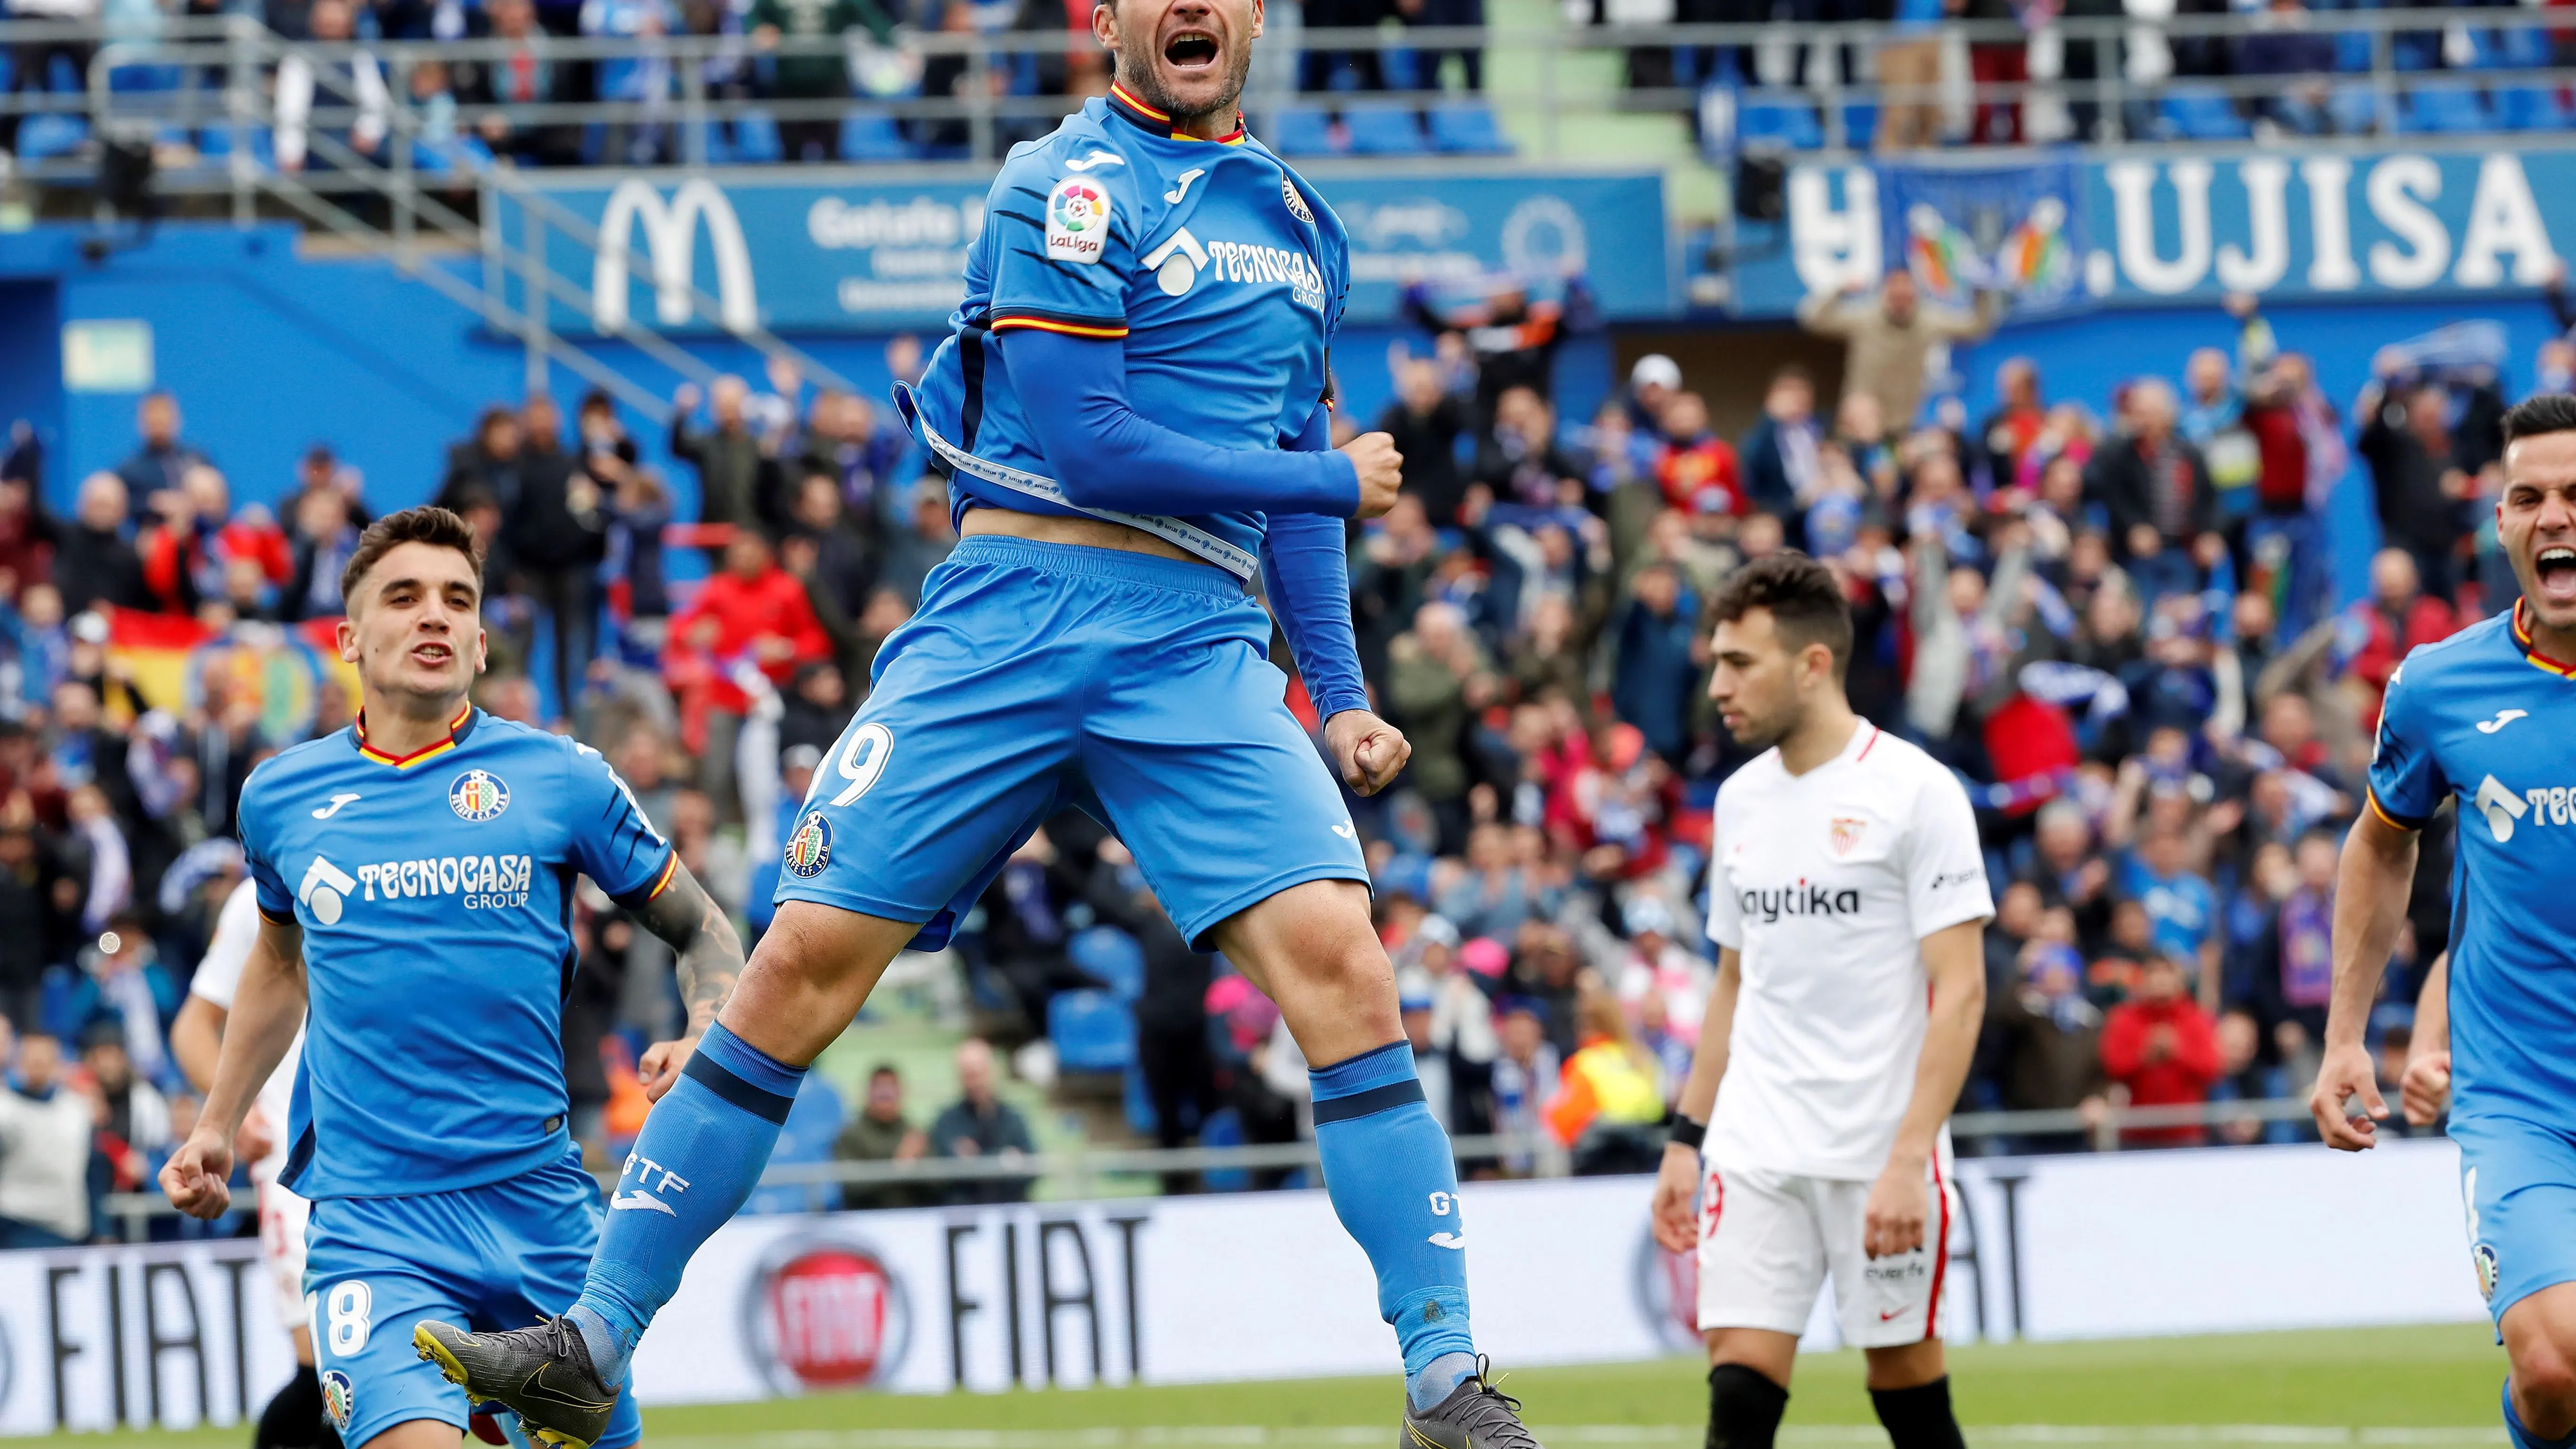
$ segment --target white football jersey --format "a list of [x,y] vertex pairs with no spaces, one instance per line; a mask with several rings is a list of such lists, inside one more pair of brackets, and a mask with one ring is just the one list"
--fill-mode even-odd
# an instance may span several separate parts
[[[250,951],[258,939],[260,924],[255,884],[246,876],[225,901],[207,950],[190,983],[190,993],[230,1012]],[[283,1165],[292,1145],[287,1139],[293,1086],[305,1037],[300,1027],[290,1049],[256,1098],[256,1104],[267,1125],[273,1144],[269,1155],[252,1168],[264,1181]]]
[[1909,1100],[1926,1028],[1929,990],[1919,951],[1920,939],[1949,926],[1992,917],[1993,907],[1972,808],[1957,778],[1921,750],[1863,720],[1841,755],[1799,777],[1788,774],[1775,747],[1740,769],[1721,786],[1715,808],[1708,935],[1718,946],[1739,951],[1741,980],[1723,1078],[1706,1141],[1710,1158],[1732,1166],[1835,1179],[1873,1179],[1882,1171]]

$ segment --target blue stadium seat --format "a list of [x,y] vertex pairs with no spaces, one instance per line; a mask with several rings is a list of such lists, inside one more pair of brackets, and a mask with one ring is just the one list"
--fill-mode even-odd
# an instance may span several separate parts
[[178,65],[130,64],[111,67],[108,77],[110,91],[118,93],[143,93],[176,91],[183,87],[185,70]]
[[2453,86],[2411,91],[2400,108],[2398,128],[2401,132],[2446,134],[2471,133],[2495,129],[2495,124],[2482,99],[2475,91]]
[[2347,72],[2366,73],[2371,69],[2372,36],[2366,31],[2341,31],[2333,36],[2336,69]]
[[1134,1017],[1128,1005],[1109,992],[1089,990],[1060,991],[1047,1003],[1048,1034],[1063,1072],[1121,1073],[1136,1060],[1136,1033]]
[[1264,140],[1274,150],[1283,156],[1322,155],[1335,153],[1329,119],[1323,111],[1308,107],[1283,107],[1272,116]]
[[1120,998],[1133,1003],[1142,996],[1146,964],[1141,947],[1128,932],[1113,926],[1095,926],[1075,934],[1067,945],[1071,965],[1106,984]]
[[2552,86],[2517,86],[2504,89],[2495,97],[2498,119],[2509,129],[2521,131],[2561,130],[2576,126],[2576,110],[2572,110],[2563,92]]
[[[228,160],[233,153],[233,134],[230,127],[218,125],[202,128],[198,134],[198,148],[201,154],[211,160]],[[273,137],[266,128],[254,127],[247,130],[253,164],[263,168],[273,167],[274,162]]]
[[2475,66],[2487,69],[2544,69],[2551,65],[2550,44],[2546,32],[2536,28],[2516,28],[2472,32]]
[[1419,54],[1414,50],[1399,47],[1382,50],[1379,54],[1379,62],[1385,89],[1400,92],[1436,87],[1437,76],[1433,76],[1426,86]]
[[754,111],[737,116],[732,123],[734,158],[744,164],[775,164],[783,160],[783,148],[777,123],[773,117],[764,112]]
[[42,113],[26,117],[20,129],[18,139],[18,156],[23,161],[38,161],[76,152],[89,137],[89,123],[80,116],[57,113]]
[[2433,70],[2442,68],[2442,40],[2439,32],[2404,32],[2392,36],[2392,57],[2394,68],[2401,71]]
[[2373,88],[2364,84],[2337,85],[2329,95],[2327,110],[2336,132],[2345,135],[2369,134],[2376,129],[2379,115],[2378,95]]
[[2252,130],[2245,118],[2237,113],[2227,95],[2205,87],[2176,85],[2166,91],[2160,105],[2162,124],[2177,139],[2210,141],[2248,139]]
[[840,134],[840,158],[845,161],[899,161],[916,159],[916,148],[903,135],[890,115],[874,110],[852,110],[845,115]]
[[1424,154],[1428,149],[1417,114],[1409,108],[1382,106],[1351,107],[1343,113],[1352,154],[1376,156],[1410,156]]
[[57,52],[48,59],[46,73],[47,89],[62,94],[78,94],[86,91],[85,78],[67,54]]
[[1851,150],[1865,151],[1871,148],[1877,130],[1879,109],[1875,102],[1847,102],[1843,107],[1846,146]]
[[1821,149],[1823,142],[1821,125],[1814,107],[1808,103],[1749,100],[1743,102],[1738,113],[1737,130],[1739,144],[1748,149],[1783,149],[1804,151]]
[[1479,100],[1447,103],[1435,107],[1428,113],[1429,131],[1433,148],[1445,154],[1474,155],[1510,155],[1514,148],[1502,132],[1491,108]]

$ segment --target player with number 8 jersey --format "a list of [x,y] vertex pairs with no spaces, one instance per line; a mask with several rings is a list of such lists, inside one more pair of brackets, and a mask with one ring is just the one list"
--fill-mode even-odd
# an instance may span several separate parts
[[[512,1327],[564,1309],[578,1293],[602,1217],[598,1191],[572,1138],[561,1042],[561,1005],[577,961],[571,926],[576,879],[583,875],[682,951],[684,988],[737,971],[741,947],[624,785],[598,753],[569,739],[482,714],[465,697],[483,658],[479,558],[468,526],[444,509],[414,509],[371,525],[349,563],[341,653],[360,668],[366,707],[352,727],[286,750],[254,769],[240,800],[241,835],[261,928],[242,965],[201,1123],[162,1176],[174,1202],[203,1217],[223,1212],[231,1140],[302,1023],[307,1033],[277,1181],[312,1202],[304,1280],[323,1404],[348,1445],[419,1449],[458,1444],[472,1405],[413,1345],[414,1323],[433,1317]],[[641,1433],[631,1400],[619,1400],[600,1443],[630,1445]]]

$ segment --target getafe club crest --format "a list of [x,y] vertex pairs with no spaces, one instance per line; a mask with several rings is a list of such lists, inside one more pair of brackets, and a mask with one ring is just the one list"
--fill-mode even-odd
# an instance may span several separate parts
[[832,846],[832,833],[828,822],[818,811],[807,814],[782,848],[782,864],[789,873],[801,879],[809,879],[819,874],[829,863]]
[[1107,189],[1099,183],[1080,176],[1070,176],[1058,182],[1049,193],[1046,206],[1044,238],[1046,257],[1052,261],[1095,265],[1102,256],[1112,220],[1112,202]]
[[344,1433],[349,1429],[354,1411],[354,1390],[352,1382],[345,1373],[335,1369],[324,1372],[319,1379],[326,1410],[336,1429]]
[[449,798],[452,810],[459,818],[471,822],[488,821],[503,813],[510,803],[510,791],[501,779],[482,769],[474,769],[461,774],[451,783]]
[[1855,817],[1835,817],[1830,821],[1829,842],[1832,853],[1838,857],[1847,855],[1861,843],[1866,826],[1866,820]]
[[1310,225],[1314,224],[1314,217],[1293,183],[1283,174],[1281,180],[1283,200],[1290,214],[1299,221]]
[[2489,1243],[2479,1242],[2473,1245],[2473,1259],[2482,1295],[2489,1300],[2493,1299],[2498,1283],[2499,1264],[2496,1252]]

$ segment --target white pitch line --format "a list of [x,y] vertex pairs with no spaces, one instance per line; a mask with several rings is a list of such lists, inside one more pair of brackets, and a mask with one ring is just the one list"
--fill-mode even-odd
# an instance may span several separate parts
[[[1060,1430],[820,1429],[712,1436],[652,1436],[650,1449],[1203,1449],[1320,1449],[1383,1444],[1391,1435],[1383,1426],[1311,1426],[1209,1425]],[[2151,1426],[2022,1424],[1968,1427],[1965,1437],[1976,1445],[2157,1446],[2385,1446],[2389,1449],[2463,1449],[2507,1442],[2501,1426],[2406,1428],[2263,1424]],[[1703,1424],[1661,1425],[1541,1425],[1542,1439],[1547,1443],[1616,1446],[1694,1445],[1705,1441]],[[1884,1445],[1885,1431],[1874,1425],[1791,1425],[1779,1431],[1779,1442],[1790,1445]]]

